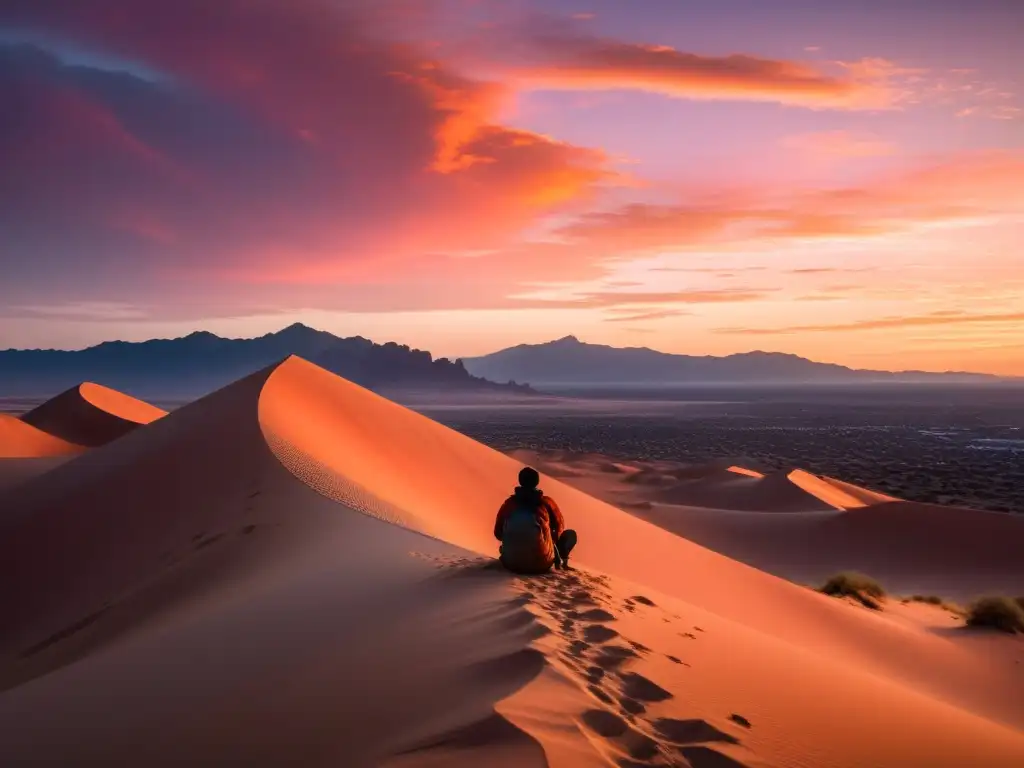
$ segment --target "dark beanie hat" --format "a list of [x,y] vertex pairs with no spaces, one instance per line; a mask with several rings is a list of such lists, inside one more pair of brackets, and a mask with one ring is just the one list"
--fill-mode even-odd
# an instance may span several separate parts
[[539,473],[534,469],[530,467],[524,467],[519,473],[518,478],[520,486],[527,489],[535,489],[539,485],[540,479]]

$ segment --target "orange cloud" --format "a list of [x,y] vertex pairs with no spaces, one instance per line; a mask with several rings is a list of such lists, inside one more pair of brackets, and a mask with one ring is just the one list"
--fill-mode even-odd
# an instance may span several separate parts
[[789,274],[822,274],[842,272],[855,272],[866,271],[861,269],[856,269],[832,267],[815,267],[813,268],[798,268],[789,270]]
[[605,307],[662,304],[711,304],[754,301],[768,296],[767,292],[738,289],[720,289],[718,290],[694,290],[658,293],[654,292],[622,292],[614,291],[585,293],[575,304],[576,306]]
[[636,322],[658,320],[681,316],[688,316],[693,314],[689,311],[677,309],[663,310],[643,313],[609,317],[605,318],[605,322]]
[[863,292],[865,287],[858,285],[832,285],[823,288],[815,293],[801,296],[797,296],[794,300],[803,302],[826,301],[836,301],[848,299],[853,292]]
[[723,243],[738,244],[773,239],[804,239],[842,237],[872,237],[935,224],[954,224],[1024,212],[1024,152],[992,151],[952,156],[857,187],[820,190],[763,190],[766,203],[757,202],[757,194],[722,196],[710,202],[685,205],[631,204],[615,210],[584,215],[561,230],[562,235],[579,245],[610,249],[622,254],[706,246]]
[[[655,266],[648,271],[655,272],[685,273],[704,274],[723,274],[721,267],[692,267],[670,266]],[[744,266],[736,269],[743,272],[756,272],[768,270],[766,266]]]
[[627,89],[642,90],[679,98],[765,101],[816,108],[875,109],[890,106],[894,96],[887,84],[888,72],[876,62],[874,67],[847,65],[834,75],[808,63],[736,54],[725,56],[707,56],[683,51],[667,46],[620,42],[615,40],[566,35],[545,35],[535,37],[533,44],[538,60],[535,64],[510,67],[514,77],[526,87],[553,89]]
[[[510,299],[510,307],[554,309],[599,309],[608,310],[616,315],[605,319],[612,321],[647,320],[691,313],[680,305],[711,304],[724,304],[757,301],[770,295],[771,291],[743,289],[718,289],[714,290],[688,290],[669,292],[620,291],[597,291],[581,293],[575,296],[553,298],[523,297]],[[643,310],[652,306],[662,306],[666,308],[657,310]]]

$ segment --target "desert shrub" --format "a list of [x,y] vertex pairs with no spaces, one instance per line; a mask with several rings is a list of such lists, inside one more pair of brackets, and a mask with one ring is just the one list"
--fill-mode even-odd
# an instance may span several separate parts
[[981,597],[969,606],[966,618],[966,625],[973,627],[988,627],[1009,633],[1024,632],[1024,608],[1015,600],[1007,597],[997,596]]
[[842,572],[833,576],[818,590],[827,595],[838,597],[850,597],[857,600],[868,608],[879,610],[881,606],[879,601],[883,599],[886,595],[884,588],[875,580],[868,576],[855,572]]
[[912,602],[918,602],[936,606],[944,609],[954,614],[964,614],[964,609],[955,603],[944,599],[936,595],[913,595],[902,600],[904,604]]

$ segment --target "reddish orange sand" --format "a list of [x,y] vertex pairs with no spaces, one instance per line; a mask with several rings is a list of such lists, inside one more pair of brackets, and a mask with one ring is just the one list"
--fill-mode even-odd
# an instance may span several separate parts
[[124,435],[141,425],[147,424],[166,415],[165,411],[142,401],[103,386],[91,383],[84,383],[49,400],[21,417],[23,421],[53,436],[74,444],[91,447],[103,445]]
[[943,613],[914,606],[875,612],[812,592],[719,555],[546,477],[544,483],[580,534],[576,571],[522,579],[494,567],[493,512],[513,483],[519,463],[294,357],[70,462],[0,498],[0,584],[8,584],[0,633],[0,765],[74,765],[533,766],[925,766],[1018,766],[1024,764],[1024,644],[1014,638],[956,629]]
[[16,417],[0,413],[0,459],[27,458],[38,458],[73,454],[81,452],[83,448],[49,434]]
[[13,487],[50,470],[85,450],[83,446],[78,446],[44,432],[18,418],[5,414],[0,414],[0,491]]

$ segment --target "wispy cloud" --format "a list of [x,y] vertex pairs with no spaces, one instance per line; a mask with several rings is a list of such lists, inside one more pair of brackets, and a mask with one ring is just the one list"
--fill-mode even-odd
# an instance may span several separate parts
[[1000,324],[1024,322],[1024,312],[977,314],[951,310],[937,312],[926,315],[903,317],[896,316],[862,320],[847,323],[798,325],[773,328],[719,328],[716,333],[725,334],[752,335],[769,335],[803,333],[864,331],[935,326],[944,326],[968,324]]
[[569,302],[575,306],[598,307],[611,307],[671,304],[716,304],[755,301],[767,297],[770,292],[745,289],[720,289],[716,290],[686,290],[670,292],[624,292],[615,291],[586,293]]
[[911,86],[901,99],[906,106],[922,105],[946,108],[955,118],[986,119],[1004,121],[1024,118],[1024,113],[1016,89],[1020,84],[990,79],[982,72],[973,68],[951,68],[942,70],[935,70],[915,79]]
[[743,288],[683,290],[665,292],[647,291],[594,291],[571,294],[558,293],[523,295],[508,299],[510,308],[551,309],[600,309],[610,313],[606,320],[614,322],[622,322],[632,320],[651,320],[691,314],[690,305],[730,304],[759,301],[773,295],[774,290],[758,290]]
[[503,47],[511,52],[503,62],[506,72],[520,87],[571,90],[642,90],[676,98],[695,99],[764,101],[804,107],[838,109],[876,109],[889,107],[897,96],[889,81],[902,70],[879,59],[829,65],[740,54],[718,56],[698,54],[663,45],[653,45],[583,35],[568,29],[537,23],[537,28],[487,42],[486,58],[502,60]]
[[858,272],[869,271],[862,268],[836,267],[812,267],[810,268],[796,268],[788,270],[788,274],[828,274]]
[[738,267],[697,267],[675,266],[653,266],[647,271],[654,272],[679,273],[704,274],[721,274],[727,268],[730,274],[734,274],[737,272],[754,272],[767,270],[768,268],[764,266],[755,266],[745,265]]
[[119,302],[80,301],[49,305],[15,305],[0,311],[0,315],[9,318],[47,318],[71,321],[77,320],[118,322],[144,320],[149,317],[149,313],[143,308],[132,304]]
[[675,309],[662,310],[650,312],[629,314],[604,318],[605,322],[634,322],[653,321],[682,316],[689,316],[693,313],[687,310]]
[[941,224],[965,224],[1024,213],[1024,154],[1012,151],[992,151],[952,155],[912,169],[879,177],[860,186],[830,189],[762,190],[763,200],[758,202],[756,191],[730,197],[726,194],[689,204],[675,205],[632,204],[618,209],[585,215],[561,229],[562,235],[578,243],[633,253],[764,241],[846,238],[867,238]]

